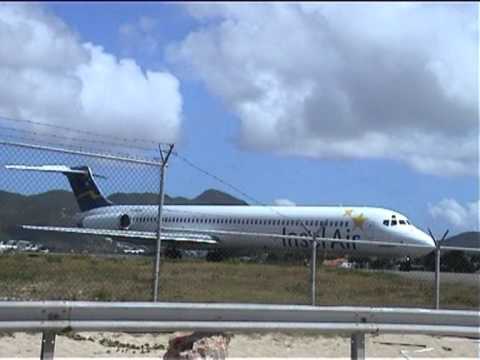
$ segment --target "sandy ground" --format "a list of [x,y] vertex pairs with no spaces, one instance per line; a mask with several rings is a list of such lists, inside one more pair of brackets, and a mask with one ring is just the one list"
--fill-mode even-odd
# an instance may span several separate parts
[[[228,353],[230,358],[286,358],[333,358],[350,358],[350,338],[338,336],[307,335],[303,336],[277,333],[267,334],[235,334],[231,340]],[[171,334],[89,333],[85,332],[67,336],[57,336],[55,352],[55,358],[133,358],[161,358],[164,353]],[[367,335],[366,342],[366,352],[367,358],[395,358],[404,359],[429,358],[457,358],[480,359],[480,341],[475,339],[448,337],[439,337],[420,335]],[[0,358],[39,358],[42,334],[13,333],[15,334],[0,334]]]

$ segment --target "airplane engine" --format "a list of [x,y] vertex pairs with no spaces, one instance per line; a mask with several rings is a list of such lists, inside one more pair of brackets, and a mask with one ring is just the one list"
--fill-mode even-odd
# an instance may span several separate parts
[[116,230],[118,229],[123,230],[127,230],[131,224],[131,217],[127,214],[106,214],[104,215],[96,215],[88,216],[82,220],[82,224],[84,228],[103,229],[111,229]]

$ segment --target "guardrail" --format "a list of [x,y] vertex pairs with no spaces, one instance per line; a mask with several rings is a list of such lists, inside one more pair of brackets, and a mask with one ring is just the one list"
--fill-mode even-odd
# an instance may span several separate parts
[[352,341],[351,352],[354,359],[365,358],[364,338],[366,333],[402,333],[480,337],[480,313],[475,311],[438,310],[411,308],[330,307],[322,307],[290,305],[224,304],[176,303],[147,303],[143,302],[115,303],[60,301],[47,301],[43,302],[0,302],[0,331],[35,331],[43,333],[41,359],[53,358],[55,342],[55,334],[65,330],[86,331],[150,332],[183,330],[202,331],[232,331],[251,332],[292,331],[297,330],[319,332],[342,333],[350,333]]

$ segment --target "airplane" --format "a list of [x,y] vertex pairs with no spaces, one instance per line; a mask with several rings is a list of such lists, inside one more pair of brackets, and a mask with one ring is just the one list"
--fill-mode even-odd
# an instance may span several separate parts
[[[314,241],[317,245],[317,251],[335,255],[377,256],[384,257],[414,257],[426,255],[435,249],[435,244],[431,237],[414,225],[407,217],[396,211],[377,207],[335,206],[259,206],[177,205],[164,205],[162,211],[161,242],[178,254],[177,249],[208,250],[207,260],[219,260],[221,249],[283,249],[289,251],[306,250],[311,249]],[[7,169],[56,173],[60,173],[66,176],[74,193],[80,212],[74,216],[77,227],[66,227],[22,225],[22,229],[42,231],[80,234],[119,238],[126,238],[139,242],[151,242],[157,239],[158,223],[158,205],[115,205],[103,195],[96,183],[94,174],[88,166],[69,167],[64,165],[42,165],[38,166],[16,165],[4,165]]]

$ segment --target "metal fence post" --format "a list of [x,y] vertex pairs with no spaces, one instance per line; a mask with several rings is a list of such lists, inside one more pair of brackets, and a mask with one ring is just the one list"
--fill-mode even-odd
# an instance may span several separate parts
[[50,360],[54,358],[54,353],[56,336],[55,332],[47,331],[42,333],[42,337],[41,350],[40,359],[43,360]]
[[351,336],[351,359],[354,360],[364,360],[365,358],[365,335],[364,333],[356,332],[358,333],[353,333]]
[[311,302],[312,306],[315,306],[316,302],[316,264],[317,250],[317,246],[316,233],[313,233],[312,237],[313,239],[312,244],[311,265],[310,273],[311,281]]
[[435,258],[435,309],[439,309],[440,307],[440,262],[441,256],[440,258],[441,252],[440,247],[440,243],[436,243]]
[[160,178],[159,201],[158,211],[157,226],[157,237],[156,252],[154,272],[154,278],[153,299],[154,303],[158,301],[159,291],[159,277],[160,265],[161,243],[162,214],[162,210],[164,202],[164,189],[165,173],[168,162],[168,159],[173,149],[174,144],[170,144],[166,157],[163,155],[163,151],[161,145],[159,145],[160,154],[161,158],[160,171]]

